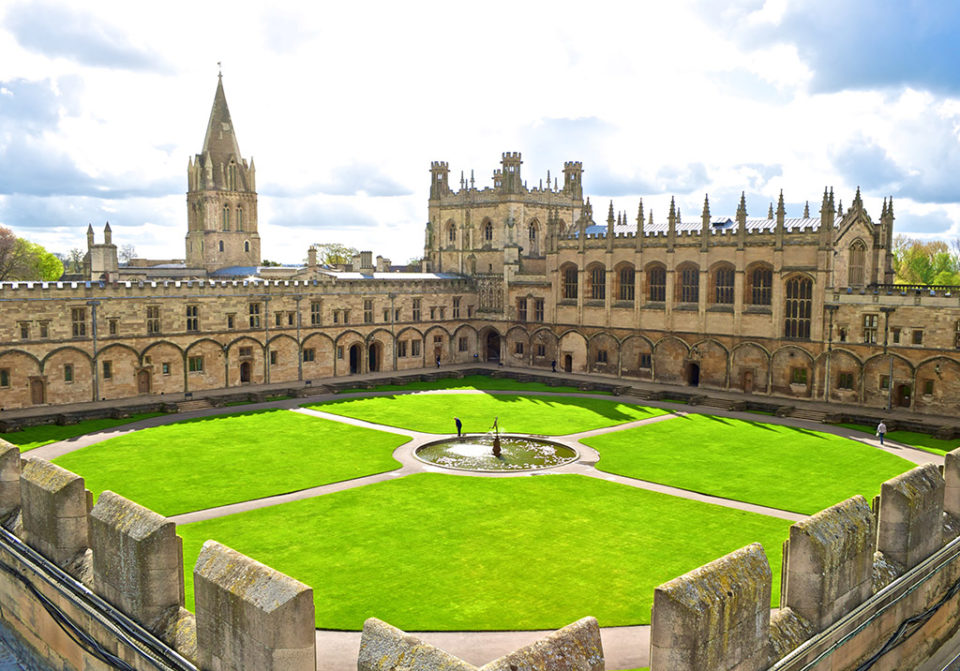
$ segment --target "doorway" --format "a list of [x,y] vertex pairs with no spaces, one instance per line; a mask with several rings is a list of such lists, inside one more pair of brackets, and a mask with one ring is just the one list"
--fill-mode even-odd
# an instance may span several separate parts
[[500,348],[501,350],[500,335],[495,331],[491,331],[487,334],[486,341],[486,361],[500,361]]
[[911,402],[911,397],[912,389],[910,385],[906,384],[900,384],[896,386],[895,399],[895,404],[900,407],[909,407]]
[[37,379],[32,379],[30,382],[31,398],[32,405],[40,405],[45,403],[45,385],[43,380]]
[[379,343],[373,343],[369,345],[368,352],[368,358],[369,372],[375,372],[380,370],[380,364],[381,360]]
[[742,386],[743,392],[749,394],[753,392],[754,386],[754,375],[753,371],[744,371],[743,375]]
[[241,384],[246,384],[251,382],[251,364],[249,361],[245,361],[240,364],[240,380]]
[[137,375],[138,394],[150,394],[151,379],[150,372],[147,370],[140,370]]
[[568,373],[572,372],[572,368],[573,360],[571,354],[565,354],[563,361],[563,370]]
[[699,386],[700,376],[700,364],[691,362],[687,364],[687,382],[689,386],[695,387]]
[[361,360],[361,349],[359,344],[353,344],[349,350],[349,356],[350,374],[356,374],[360,372]]

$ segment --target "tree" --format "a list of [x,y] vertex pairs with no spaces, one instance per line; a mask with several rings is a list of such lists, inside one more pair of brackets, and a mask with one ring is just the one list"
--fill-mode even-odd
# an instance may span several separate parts
[[423,257],[413,257],[408,260],[406,267],[407,272],[420,272],[422,268]]
[[67,267],[69,268],[69,272],[76,273],[80,273],[81,271],[82,261],[85,253],[79,248],[72,248],[68,253],[69,264]]
[[59,259],[40,245],[18,237],[11,231],[4,227],[0,227],[0,281],[29,280],[57,280],[63,273],[63,265]]
[[137,258],[137,254],[134,245],[130,243],[126,243],[119,248],[118,258],[121,263],[127,264],[133,259]]
[[282,263],[265,259],[262,260],[260,265],[263,267],[278,267],[282,266]]
[[941,240],[927,242],[898,235],[893,245],[894,267],[897,282],[907,284],[934,285],[960,285],[960,256],[951,252],[947,244]]
[[338,243],[316,243],[312,246],[316,247],[318,263],[322,265],[327,265],[331,266],[335,265],[351,263],[353,257],[359,253],[357,249]]

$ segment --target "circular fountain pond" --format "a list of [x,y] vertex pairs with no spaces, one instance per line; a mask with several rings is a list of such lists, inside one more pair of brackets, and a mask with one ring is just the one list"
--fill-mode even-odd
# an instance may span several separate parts
[[467,436],[436,441],[426,444],[416,450],[415,456],[422,461],[446,468],[461,470],[482,471],[519,471],[551,468],[575,461],[579,456],[576,450],[561,444],[534,437],[501,434],[499,438],[500,444],[500,455],[494,455],[493,443],[494,439],[491,435]]

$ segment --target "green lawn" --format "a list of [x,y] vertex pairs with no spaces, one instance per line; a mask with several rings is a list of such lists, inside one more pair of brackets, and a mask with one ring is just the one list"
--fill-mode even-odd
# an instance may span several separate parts
[[27,427],[21,431],[8,433],[0,433],[0,437],[17,446],[24,452],[47,444],[130,423],[164,414],[165,413],[141,413],[122,419],[105,419],[87,420],[71,425],[60,426],[55,424]]
[[495,417],[499,418],[500,432],[548,435],[560,435],[594,429],[665,414],[665,410],[628,404],[606,399],[490,394],[431,394],[427,395],[403,395],[347,400],[305,405],[310,408],[387,425],[434,433],[455,433],[454,415],[462,419],[464,431],[470,433],[487,432],[491,427]]
[[805,514],[812,514],[856,494],[863,494],[869,501],[879,490],[882,482],[914,467],[913,463],[861,443],[833,435],[799,428],[701,415],[688,415],[666,421],[586,439],[584,443],[598,450],[601,457],[596,467],[601,470],[708,494]]
[[[929,434],[909,431],[893,431],[884,435],[886,439],[906,444],[921,450],[941,455],[960,447],[960,437],[948,440],[939,439]],[[837,425],[875,435],[876,427],[858,424],[845,423]]]
[[[571,392],[581,393],[578,388],[570,386],[562,386],[552,387],[546,384],[537,382],[522,382],[508,378],[494,378],[483,375],[474,375],[461,378],[445,378],[437,380],[409,382],[403,385],[379,385],[371,389],[357,389],[345,390],[338,393],[351,393],[375,391],[398,391],[421,390],[460,389],[526,391]],[[608,395],[609,392],[596,391],[591,393]]]
[[391,457],[393,450],[406,441],[405,437],[341,424],[286,410],[270,410],[195,419],[139,431],[92,445],[55,459],[56,464],[85,477],[87,487],[97,494],[107,488],[166,516],[269,496],[399,468],[399,463]]
[[584,476],[555,474],[520,478],[471,478],[440,474],[419,474],[328,495],[178,527],[184,541],[188,607],[192,607],[192,569],[203,541],[212,538],[308,584],[314,589],[318,627],[358,631],[367,617],[376,616],[404,630],[453,630],[554,629],[587,615],[595,615],[602,626],[648,623],[655,586],[752,542],[763,542],[770,560],[774,584],[772,601],[778,601],[781,545],[788,532],[788,521],[663,495]]

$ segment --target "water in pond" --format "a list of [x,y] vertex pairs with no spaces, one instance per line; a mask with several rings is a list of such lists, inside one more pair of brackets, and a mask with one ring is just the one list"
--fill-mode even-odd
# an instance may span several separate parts
[[554,467],[574,461],[579,456],[575,450],[566,446],[546,440],[521,436],[500,435],[501,455],[495,456],[493,452],[493,436],[487,435],[447,439],[427,444],[417,449],[416,456],[421,460],[443,467],[462,470],[501,471],[533,470]]

